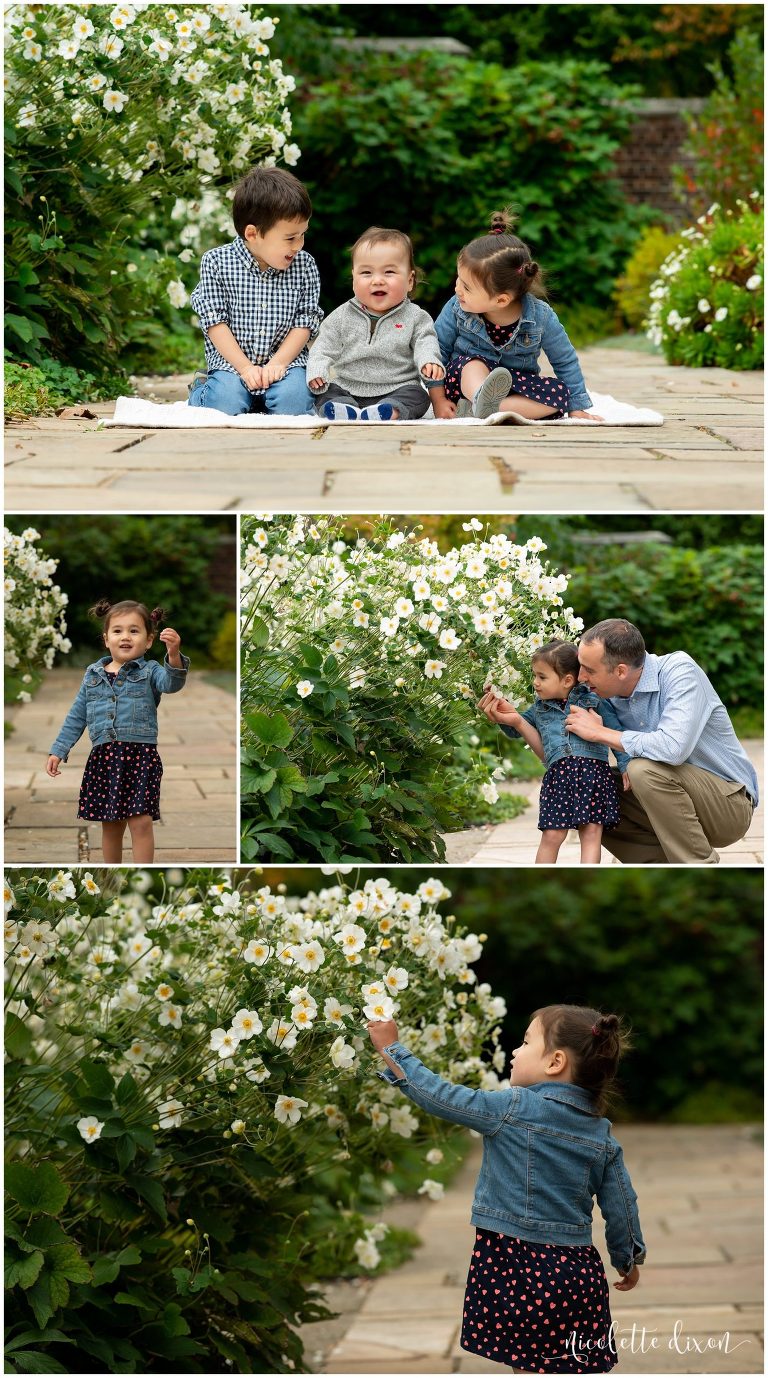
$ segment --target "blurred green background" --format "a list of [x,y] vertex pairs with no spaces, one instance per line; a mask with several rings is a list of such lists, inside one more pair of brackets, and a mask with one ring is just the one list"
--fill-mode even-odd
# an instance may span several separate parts
[[[439,911],[455,914],[463,927],[488,938],[474,971],[508,1002],[502,1042],[507,1054],[519,1043],[533,1009],[551,1003],[585,1004],[623,1015],[632,1028],[633,1048],[620,1067],[621,1098],[613,1107],[611,1118],[693,1123],[761,1120],[762,1115],[763,985],[763,873],[761,869],[699,868],[611,868],[557,871],[526,868],[439,868],[439,877],[452,894]],[[290,895],[335,884],[335,878],[309,868],[266,868],[255,883],[285,886]],[[413,891],[429,876],[424,868],[401,867],[351,873],[343,879],[355,889],[369,877],[383,875],[400,890]]]
[[[6,527],[17,534],[32,526],[42,535],[38,546],[48,557],[60,560],[53,579],[68,595],[67,634],[74,645],[69,655],[57,657],[57,664],[74,667],[88,664],[102,654],[101,621],[88,616],[88,608],[104,596],[114,602],[127,598],[165,608],[168,624],[180,633],[184,653],[189,655],[197,669],[206,668],[233,674],[236,668],[237,588],[236,520],[230,516],[162,515],[70,515],[12,514],[5,517]],[[149,654],[158,657],[158,642]]]

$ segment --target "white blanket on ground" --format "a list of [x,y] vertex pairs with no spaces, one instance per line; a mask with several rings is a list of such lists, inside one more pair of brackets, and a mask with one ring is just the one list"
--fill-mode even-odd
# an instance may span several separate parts
[[[321,417],[254,413],[232,416],[209,408],[191,407],[185,402],[159,404],[133,397],[120,397],[116,400],[114,416],[101,422],[105,426],[122,426],[156,428],[234,427],[239,428],[301,428],[314,429],[331,425],[392,425],[392,422],[328,421]],[[648,408],[640,408],[618,401],[612,397],[592,392],[593,410],[608,426],[661,426],[664,420],[661,414]],[[470,417],[445,421],[436,419],[430,415],[419,420],[401,423],[411,425],[454,426],[463,425],[476,426],[505,424],[591,426],[599,424],[586,418],[566,417],[544,423],[527,419],[505,410],[484,419]]]

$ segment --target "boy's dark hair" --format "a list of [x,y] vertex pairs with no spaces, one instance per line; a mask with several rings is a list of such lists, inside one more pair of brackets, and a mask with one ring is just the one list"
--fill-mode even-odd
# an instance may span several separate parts
[[243,237],[247,225],[252,224],[263,237],[279,220],[297,221],[310,219],[312,212],[312,205],[305,187],[294,175],[286,170],[277,168],[255,167],[245,174],[236,187],[233,202],[232,211],[234,226],[238,234]]
[[536,1010],[530,1019],[539,1019],[543,1029],[545,1050],[551,1052],[558,1048],[566,1049],[572,1055],[574,1084],[581,1086],[593,1095],[597,1112],[602,1115],[610,1098],[616,1095],[615,1082],[620,1058],[631,1046],[629,1033],[616,1013],[604,1014],[593,1008],[556,1003]]
[[561,640],[554,639],[545,644],[531,655],[532,666],[538,661],[542,662],[553,668],[560,677],[570,674],[578,681],[580,667],[577,648],[575,644]]
[[601,641],[604,648],[603,660],[611,671],[620,663],[632,668],[640,668],[644,661],[646,650],[644,640],[638,628],[628,620],[615,618],[603,620],[583,632],[580,644]]
[[102,633],[106,634],[113,617],[132,612],[136,612],[144,623],[148,635],[155,635],[160,624],[166,620],[165,610],[161,607],[157,607],[149,611],[145,604],[132,600],[123,600],[111,605],[108,599],[102,599],[89,609],[89,615],[102,619]]
[[546,298],[543,274],[538,264],[533,260],[528,246],[510,231],[517,219],[509,207],[492,213],[489,233],[474,240],[462,248],[458,256],[458,267],[464,267],[489,295],[509,294],[516,301],[527,292],[541,298]]
[[413,244],[408,234],[399,230],[376,226],[372,226],[361,234],[350,249],[353,269],[356,251],[364,245],[374,246],[383,243],[391,242],[404,252],[407,260],[409,272],[413,273],[417,284],[423,280],[423,275],[415,264]]

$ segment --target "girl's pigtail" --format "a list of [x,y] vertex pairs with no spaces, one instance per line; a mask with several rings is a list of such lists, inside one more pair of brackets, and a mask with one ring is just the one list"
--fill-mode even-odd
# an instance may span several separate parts
[[150,612],[149,616],[153,626],[157,627],[166,620],[166,613],[164,608],[160,607],[155,607]]
[[511,233],[517,223],[518,217],[516,213],[509,207],[504,208],[493,212],[490,218],[490,233],[499,234],[506,234]]
[[534,261],[529,261],[522,264],[519,271],[527,279],[532,280],[537,277],[540,271],[539,265]]
[[102,619],[107,616],[112,607],[110,600],[102,598],[88,610],[88,615],[94,617]]

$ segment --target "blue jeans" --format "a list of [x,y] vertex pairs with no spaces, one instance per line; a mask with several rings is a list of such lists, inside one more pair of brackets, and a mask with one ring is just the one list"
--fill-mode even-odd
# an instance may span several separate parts
[[262,393],[251,392],[236,373],[223,369],[209,370],[206,380],[200,379],[194,384],[188,399],[189,405],[212,408],[231,415],[263,410],[275,414],[303,415],[313,413],[313,400],[306,384],[306,370],[302,367],[295,367],[288,370],[283,378],[272,384]]

